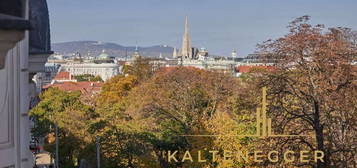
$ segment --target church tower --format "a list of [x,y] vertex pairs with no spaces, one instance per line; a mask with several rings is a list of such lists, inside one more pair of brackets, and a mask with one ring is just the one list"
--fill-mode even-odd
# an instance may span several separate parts
[[188,21],[188,17],[186,16],[185,24],[185,28],[184,33],[182,46],[181,50],[181,54],[182,58],[187,59],[192,59],[192,52],[191,41],[189,33]]
[[138,45],[136,45],[136,47],[132,57],[135,59],[137,59],[142,56],[140,54],[139,52]]
[[174,48],[173,52],[173,56],[172,54],[173,58],[177,58],[178,55],[177,52],[176,48]]

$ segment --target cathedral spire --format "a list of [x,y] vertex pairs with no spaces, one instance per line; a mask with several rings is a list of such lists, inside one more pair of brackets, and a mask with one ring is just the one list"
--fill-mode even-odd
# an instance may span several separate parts
[[192,54],[191,41],[189,33],[188,18],[186,15],[185,26],[185,28],[184,33],[182,46],[181,50],[181,54],[183,58],[192,58]]
[[186,16],[185,21],[185,33],[189,34],[188,33],[188,28],[189,30],[188,21],[188,16]]

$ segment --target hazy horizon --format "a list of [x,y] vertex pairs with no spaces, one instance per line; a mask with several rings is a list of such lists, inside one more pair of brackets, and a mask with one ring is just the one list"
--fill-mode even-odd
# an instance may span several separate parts
[[219,1],[215,0],[182,0],[178,1],[150,0],[108,0],[104,1],[92,0],[63,0],[59,1],[48,1],[51,23],[51,29],[52,43],[72,41],[94,41],[111,42],[126,46],[144,46],[165,45],[180,48],[182,41],[185,15],[189,17],[190,33],[193,47],[205,47],[211,54],[230,55],[232,49],[236,49],[239,56],[244,56],[255,51],[256,44],[271,38],[276,38],[288,33],[287,24],[295,18],[305,15],[310,15],[313,24],[321,23],[329,27],[348,27],[357,30],[357,23],[355,17],[357,13],[357,2],[352,0],[335,1],[329,0],[319,0],[311,1],[303,0],[297,1],[275,0],[261,2],[257,0],[248,1],[230,0]]

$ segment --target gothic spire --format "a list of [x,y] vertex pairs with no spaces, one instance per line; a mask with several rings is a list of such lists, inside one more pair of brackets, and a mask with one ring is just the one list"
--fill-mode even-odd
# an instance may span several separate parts
[[181,54],[183,58],[192,58],[192,53],[191,42],[189,33],[188,18],[186,15],[185,26],[185,28],[184,33],[182,46],[181,50]]

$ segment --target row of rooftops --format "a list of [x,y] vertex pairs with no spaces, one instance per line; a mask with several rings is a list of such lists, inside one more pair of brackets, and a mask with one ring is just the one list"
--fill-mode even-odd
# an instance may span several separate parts
[[70,74],[70,72],[65,72],[61,71],[63,72],[58,72],[51,83],[46,85],[42,87],[42,89],[47,90],[47,89],[52,87],[57,88],[64,91],[70,91],[68,92],[75,91],[79,91],[82,93],[90,93],[95,94],[99,93],[104,83],[102,82],[79,81],[76,81],[73,76],[73,75]]

